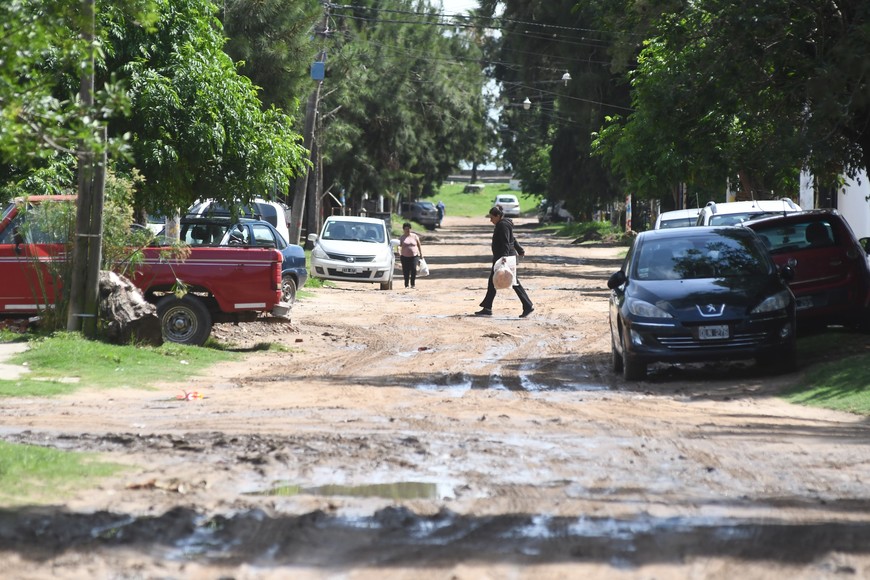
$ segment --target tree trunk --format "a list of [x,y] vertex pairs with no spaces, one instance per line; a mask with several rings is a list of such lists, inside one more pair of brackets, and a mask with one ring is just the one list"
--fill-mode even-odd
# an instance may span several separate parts
[[155,306],[145,300],[139,289],[127,279],[113,272],[102,270],[99,274],[99,311],[103,326],[104,336],[112,342],[119,344],[128,344],[132,342],[157,346],[163,343],[160,321]]

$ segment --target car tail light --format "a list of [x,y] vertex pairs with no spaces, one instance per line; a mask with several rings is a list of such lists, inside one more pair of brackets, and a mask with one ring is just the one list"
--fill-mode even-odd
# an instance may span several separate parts
[[282,289],[282,278],[283,260],[283,256],[278,250],[274,250],[275,259],[272,264],[273,272],[273,280],[275,284],[275,289],[280,292]]

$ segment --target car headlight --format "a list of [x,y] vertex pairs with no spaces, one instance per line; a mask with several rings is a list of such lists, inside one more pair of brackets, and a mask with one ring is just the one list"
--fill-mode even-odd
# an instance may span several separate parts
[[312,251],[312,257],[319,259],[325,259],[328,257],[326,253],[320,245],[315,245]]
[[768,297],[752,310],[753,315],[754,314],[770,312],[787,308],[791,298],[789,292],[784,290]]
[[673,318],[673,316],[661,308],[648,302],[641,300],[631,300],[627,306],[630,313],[635,316],[650,318]]

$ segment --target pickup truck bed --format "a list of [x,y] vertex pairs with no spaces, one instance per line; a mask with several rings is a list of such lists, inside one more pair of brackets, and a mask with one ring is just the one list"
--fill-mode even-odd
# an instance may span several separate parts
[[[144,248],[145,260],[130,278],[146,298],[157,306],[165,340],[182,343],[200,345],[207,340],[213,322],[253,320],[263,313],[284,317],[290,306],[282,301],[282,255],[277,249],[250,247],[194,247],[184,259],[167,259],[163,248]],[[7,207],[0,222],[0,305],[0,316],[28,316],[53,306],[60,291],[61,283],[57,273],[68,258],[66,244],[17,239],[13,233],[25,217],[18,204]],[[72,197],[60,198],[28,198],[29,204],[48,201],[74,201]],[[180,298],[173,292],[180,280],[188,292]]]

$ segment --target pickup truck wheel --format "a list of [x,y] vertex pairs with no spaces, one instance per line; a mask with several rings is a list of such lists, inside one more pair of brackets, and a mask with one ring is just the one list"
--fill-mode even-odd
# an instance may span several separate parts
[[282,301],[291,304],[295,302],[297,290],[297,284],[293,277],[289,273],[282,276]]
[[157,302],[157,309],[161,324],[162,333],[165,340],[172,342],[197,346],[203,345],[209,337],[212,326],[211,316],[207,308],[198,298],[188,295],[181,298],[173,296],[168,296]]

